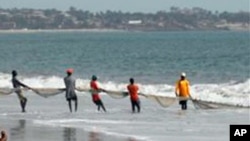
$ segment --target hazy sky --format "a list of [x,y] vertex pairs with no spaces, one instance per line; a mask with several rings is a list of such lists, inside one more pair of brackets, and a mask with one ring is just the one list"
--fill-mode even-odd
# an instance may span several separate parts
[[168,11],[171,6],[176,6],[182,8],[186,7],[189,8],[196,7],[200,7],[209,10],[214,11],[218,10],[219,12],[226,11],[232,12],[245,11],[249,11],[249,0],[0,0],[0,8],[31,8],[40,9],[55,8],[61,10],[67,10],[71,6],[78,8],[76,9],[88,10],[92,12],[96,12],[109,10],[116,11],[120,10],[124,12],[154,12],[162,10]]

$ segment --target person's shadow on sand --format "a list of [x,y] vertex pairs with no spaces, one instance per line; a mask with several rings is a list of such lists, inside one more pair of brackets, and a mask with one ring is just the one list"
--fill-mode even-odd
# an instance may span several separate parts
[[90,131],[89,134],[89,140],[87,141],[101,141],[99,135],[99,133],[94,131]]

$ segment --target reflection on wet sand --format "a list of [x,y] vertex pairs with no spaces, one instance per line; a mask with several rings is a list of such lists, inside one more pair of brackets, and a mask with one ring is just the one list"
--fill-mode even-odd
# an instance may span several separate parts
[[17,126],[10,128],[10,134],[12,138],[17,139],[23,139],[25,135],[24,136],[25,130],[26,120],[22,119],[20,120],[18,120],[18,122]]
[[128,138],[128,141],[139,141],[134,138],[130,138],[132,137]]
[[74,128],[66,127],[68,128],[64,128],[64,132],[63,137],[64,135],[64,141],[77,141],[76,133],[76,129]]
[[[89,131],[91,132],[86,132],[80,129],[68,127],[64,127],[66,128],[63,128],[63,140],[66,141],[113,141],[111,140],[120,141],[140,141],[135,138],[131,137],[124,137],[114,136],[99,132],[95,130]],[[76,133],[79,132],[79,134]]]
[[[94,131],[90,131],[89,134],[89,136],[88,141],[109,141],[118,139],[119,138],[113,137],[112,136],[108,137],[110,135],[104,135],[99,132]],[[122,140],[123,141],[125,139],[127,141],[138,141],[138,140],[132,137],[128,137],[130,138],[121,138],[118,140]]]
[[89,140],[87,141],[101,141],[100,138],[99,133],[95,131],[90,131],[89,134]]

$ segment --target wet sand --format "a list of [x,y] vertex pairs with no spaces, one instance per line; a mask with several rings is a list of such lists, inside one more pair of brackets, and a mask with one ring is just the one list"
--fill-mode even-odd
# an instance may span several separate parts
[[97,131],[97,129],[93,129],[93,130],[88,132],[81,129],[74,128],[70,127],[59,127],[43,126],[33,124],[32,121],[24,120],[25,119],[16,120],[0,119],[0,131],[5,130],[8,136],[8,141],[140,141],[131,137],[124,137],[112,135],[105,134]]

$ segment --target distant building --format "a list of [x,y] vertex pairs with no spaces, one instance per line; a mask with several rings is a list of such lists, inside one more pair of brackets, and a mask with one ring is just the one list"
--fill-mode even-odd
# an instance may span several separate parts
[[11,14],[7,12],[1,11],[0,12],[0,16],[4,16],[11,17]]
[[1,23],[0,24],[0,29],[15,29],[16,27],[16,23],[14,22],[3,22]]
[[133,25],[143,24],[142,23],[142,21],[140,20],[132,20],[128,21],[128,24]]
[[129,20],[126,27],[126,30],[142,30],[143,27],[142,20]]

